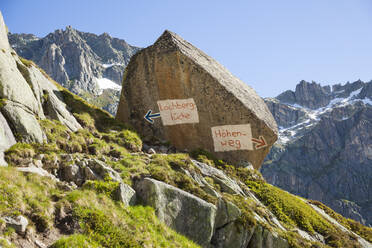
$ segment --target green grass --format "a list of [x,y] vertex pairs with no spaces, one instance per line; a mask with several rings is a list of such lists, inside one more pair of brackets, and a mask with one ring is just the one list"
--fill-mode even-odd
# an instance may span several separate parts
[[[47,178],[31,174],[27,175],[18,172],[12,167],[0,167],[0,216],[16,216],[22,214],[29,219],[31,228],[35,228],[39,232],[43,232],[47,229],[52,227],[55,218],[55,214],[60,208],[71,209],[65,213],[71,213],[74,220],[79,223],[81,229],[75,229],[75,233],[71,236],[66,236],[55,242],[52,247],[136,247],[150,246],[161,247],[199,247],[191,241],[172,230],[158,220],[152,208],[139,206],[133,207],[126,207],[121,203],[114,201],[109,197],[112,191],[117,185],[111,182],[90,182],[83,189],[73,191],[67,194],[58,189],[57,183]],[[2,224],[0,222],[0,236],[11,236],[11,230],[1,228]]]
[[29,219],[33,221],[35,228],[39,231],[43,231],[50,227],[53,223],[52,212],[52,197],[59,192],[54,181],[47,178],[40,179],[37,175],[32,174],[26,175],[26,176],[16,171],[15,168],[0,167],[0,216],[16,216],[20,214],[26,215]]
[[25,59],[26,58],[19,57],[20,61],[26,66],[28,67],[35,66],[36,66],[33,61]]
[[319,214],[310,206],[305,202],[299,198],[285,191],[261,181],[251,181],[247,180],[245,182],[267,208],[271,210],[276,217],[289,229],[292,227],[297,227],[310,233],[313,234],[317,232],[325,236],[326,244],[332,247],[351,247],[355,244],[356,236],[346,234],[337,229]]
[[105,181],[89,180],[85,182],[83,186],[83,189],[90,189],[96,191],[97,193],[101,193],[111,198],[113,198],[113,195],[115,191],[119,186],[119,182],[118,182],[107,180]]
[[77,241],[72,240],[66,237],[61,240],[56,242],[53,247],[65,247],[73,242],[77,242],[78,247],[87,244],[93,247],[123,247],[145,247],[149,246],[156,247],[198,247],[197,245],[167,227],[156,218],[153,208],[140,206],[123,208],[122,204],[114,202],[104,194],[97,195],[95,192],[87,190],[72,191],[68,196],[59,202],[59,207],[69,206],[72,210],[73,217],[80,224],[81,232]]
[[310,203],[315,205],[319,207],[320,209],[324,210],[327,214],[333,218],[339,223],[351,231],[352,231],[359,235],[368,241],[372,243],[372,229],[371,227],[367,227],[354,220],[346,218],[339,214],[334,211],[322,203],[318,201],[309,200]]
[[100,246],[95,242],[89,239],[86,235],[80,234],[72,234],[74,235],[67,236],[60,239],[51,246],[51,248],[72,248],[70,247],[77,248],[99,248]]

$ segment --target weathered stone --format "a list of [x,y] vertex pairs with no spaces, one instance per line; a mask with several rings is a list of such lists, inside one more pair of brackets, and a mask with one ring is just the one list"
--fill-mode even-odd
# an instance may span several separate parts
[[123,202],[126,206],[133,205],[136,203],[136,193],[129,185],[122,183],[120,183],[118,188],[114,191],[114,199]]
[[7,226],[14,228],[16,232],[20,234],[24,234],[28,225],[28,221],[24,216],[20,215],[16,217],[6,217],[2,218],[5,222]]
[[[31,113],[33,113],[41,117],[42,117],[40,105],[36,99],[31,88],[29,84],[18,69],[17,63],[23,63],[17,60],[12,56],[7,43],[7,36],[5,33],[5,36],[0,38],[1,42],[0,45],[0,49],[3,49],[8,52],[0,52],[0,98],[4,98],[16,103],[20,104]],[[2,31],[5,27],[1,15],[0,17],[0,28]],[[28,73],[26,66],[22,65],[25,69]]]
[[4,115],[12,127],[19,136],[20,140],[24,142],[35,142],[42,143],[46,138],[46,137],[41,128],[34,114],[22,104],[16,103],[17,102],[6,101],[6,105],[1,109]]
[[215,228],[219,228],[227,224],[228,223],[234,222],[239,216],[240,218],[241,213],[240,209],[234,204],[222,198],[218,198],[217,208],[216,219]]
[[99,179],[104,179],[108,176],[111,180],[119,182],[122,182],[122,180],[119,173],[114,170],[106,164],[103,162],[97,159],[91,159],[89,160],[88,161],[88,165],[93,171],[96,174],[101,178]]
[[153,148],[149,148],[151,149],[148,149],[147,153],[150,154],[156,154],[156,152]]
[[270,231],[258,224],[255,228],[254,232],[251,239],[248,244],[247,248],[288,248],[289,246],[288,242],[284,239],[278,236],[278,234],[270,232]]
[[26,167],[17,167],[17,170],[26,173],[30,173],[39,174],[37,175],[48,177],[55,180],[58,180],[55,176],[51,174],[47,171],[42,168],[37,167],[33,165],[32,166]]
[[216,248],[246,248],[252,236],[255,229],[255,227],[252,227],[249,229],[244,228],[241,224],[234,222],[232,222],[220,228],[216,229],[215,233],[212,239],[211,244]]
[[9,148],[16,143],[15,137],[14,136],[6,120],[0,112],[0,166],[8,165],[4,159],[4,155],[3,152]]
[[202,246],[207,246],[211,240],[213,232],[216,213],[216,207],[193,195],[172,186],[156,180],[148,178],[145,178],[136,182],[134,187],[137,194],[137,199],[140,203],[154,207],[156,214],[161,221],[178,232],[188,237]]
[[80,167],[74,164],[68,164],[62,168],[61,174],[61,178],[66,181],[72,181],[76,182],[77,180],[77,179],[81,178],[79,171],[80,171]]
[[[214,153],[218,158],[223,159],[235,164],[244,161],[251,162],[255,168],[259,168],[270,148],[277,138],[277,126],[271,114],[263,100],[259,97],[253,89],[235,77],[225,68],[213,59],[174,33],[165,31],[161,37],[151,46],[142,50],[133,56],[127,68],[126,76],[123,81],[123,87],[116,119],[130,123],[145,137],[150,137],[154,135],[163,140],[168,140],[177,148],[181,150],[186,149],[190,151],[199,147]],[[245,124],[250,123],[253,137],[263,136],[268,144],[265,148],[257,150],[238,150],[226,152],[215,152],[211,128],[217,126]],[[158,112],[157,101],[172,99],[188,99],[193,98],[196,105],[199,119],[199,123],[162,126],[160,119],[152,124],[146,122],[143,117],[149,109]]]
[[87,180],[94,180],[98,179],[99,176],[94,173],[89,167],[85,166],[83,167],[83,171],[84,179]]
[[60,121],[63,124],[67,126],[70,130],[74,132],[82,128],[75,118],[66,108],[66,104],[61,101],[57,97],[54,93],[55,92],[49,92],[47,95],[47,99],[45,105],[45,114],[52,119]]
[[220,170],[195,160],[192,160],[192,163],[201,171],[202,175],[212,177],[215,182],[216,183],[220,185],[222,191],[225,192],[232,194],[239,194],[244,196],[245,194],[241,188],[237,183],[235,180],[233,180],[227,176]]

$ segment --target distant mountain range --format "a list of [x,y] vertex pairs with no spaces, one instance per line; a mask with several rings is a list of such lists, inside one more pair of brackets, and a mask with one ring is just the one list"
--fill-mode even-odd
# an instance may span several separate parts
[[265,100],[280,128],[278,141],[274,146],[261,169],[262,174],[268,182],[298,195],[323,202],[345,216],[359,221],[368,225],[372,225],[372,82],[364,82],[360,81],[323,87],[318,84],[301,81],[296,87],[295,91],[286,91],[275,98],[269,98]]
[[140,48],[128,44],[125,40],[113,38],[106,33],[99,35],[78,31],[69,26],[64,30],[58,30],[49,34],[43,38],[39,38],[31,34],[8,34],[10,44],[20,56],[33,61],[50,75],[55,80],[71,91],[115,115],[119,98],[121,86],[121,82],[124,70],[130,59]]

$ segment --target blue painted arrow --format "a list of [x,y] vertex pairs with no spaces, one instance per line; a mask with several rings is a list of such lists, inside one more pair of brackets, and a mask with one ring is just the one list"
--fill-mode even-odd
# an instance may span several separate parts
[[152,114],[152,110],[150,109],[146,114],[144,117],[146,121],[150,122],[152,125],[154,121],[153,119],[160,117],[160,113],[156,113]]

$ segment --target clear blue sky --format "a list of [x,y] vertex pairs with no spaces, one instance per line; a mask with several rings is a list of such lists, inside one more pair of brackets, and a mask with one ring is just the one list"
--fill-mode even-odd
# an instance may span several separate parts
[[70,25],[79,30],[99,34],[106,32],[112,36],[124,39],[132,45],[144,47],[152,44],[165,28],[174,31],[216,59],[235,75],[254,88],[262,96],[274,96],[287,89],[293,89],[300,80],[315,81],[325,85],[357,80],[370,81],[372,76],[372,0],[261,0],[231,1],[205,0],[171,1],[159,0],[155,1],[85,0],[0,0],[0,8],[11,33],[32,33],[42,37],[53,31]]

